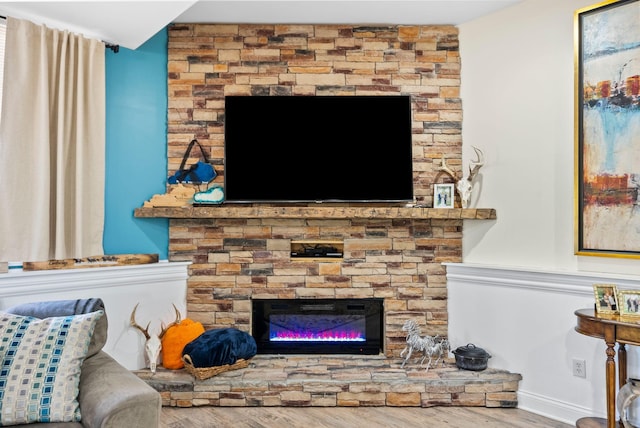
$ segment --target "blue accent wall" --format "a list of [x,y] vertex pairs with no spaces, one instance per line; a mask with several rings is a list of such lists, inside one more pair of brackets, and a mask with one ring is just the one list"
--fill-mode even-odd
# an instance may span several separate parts
[[155,194],[165,193],[167,173],[167,51],[168,35],[166,27],[136,50],[121,48],[117,54],[107,49],[106,54],[106,173],[105,196],[105,220],[103,242],[105,254],[157,253],[162,261],[168,258],[168,219],[153,219],[133,218],[134,209],[140,207]]

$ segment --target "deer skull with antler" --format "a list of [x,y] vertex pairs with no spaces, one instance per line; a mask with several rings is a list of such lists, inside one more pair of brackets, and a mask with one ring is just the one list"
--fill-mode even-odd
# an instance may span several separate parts
[[446,165],[444,155],[442,157],[441,166],[439,170],[444,172],[451,176],[456,182],[456,189],[460,195],[462,208],[468,208],[469,202],[470,201],[473,182],[480,169],[484,164],[484,156],[483,151],[472,145],[477,157],[477,160],[470,163],[469,168],[469,174],[459,179],[455,173]]
[[150,321],[145,328],[141,327],[135,320],[135,314],[139,303],[135,305],[135,306],[131,314],[130,321],[130,325],[142,332],[146,339],[145,346],[145,350],[149,363],[149,367],[152,373],[156,373],[157,362],[162,346],[161,339],[169,328],[174,325],[179,324],[181,320],[181,316],[175,305],[173,305],[175,311],[176,317],[175,321],[166,326],[161,322],[161,331],[157,335],[149,333],[149,329]]

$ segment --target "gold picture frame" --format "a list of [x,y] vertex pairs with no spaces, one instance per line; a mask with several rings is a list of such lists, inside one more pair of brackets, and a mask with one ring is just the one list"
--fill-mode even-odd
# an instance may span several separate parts
[[595,284],[593,285],[596,308],[596,313],[611,314],[618,314],[619,310],[617,286],[613,284]]
[[640,290],[626,290],[622,289],[618,290],[618,294],[619,312],[620,316],[632,317],[636,317],[640,318]]
[[640,27],[637,20],[640,13],[640,0],[607,0],[579,10],[574,13],[575,113],[575,145],[574,168],[575,254],[581,256],[640,258],[640,235],[627,233],[640,227],[640,160],[636,155],[640,150],[640,135],[636,131],[640,125],[640,60]]

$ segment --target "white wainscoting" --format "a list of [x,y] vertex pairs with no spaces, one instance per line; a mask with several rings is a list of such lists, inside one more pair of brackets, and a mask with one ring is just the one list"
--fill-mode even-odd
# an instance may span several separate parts
[[[519,407],[561,421],[572,424],[581,417],[590,416],[606,417],[605,376],[606,346],[603,340],[582,335],[574,330],[576,322],[574,310],[594,306],[593,283],[612,283],[623,289],[640,289],[640,277],[578,272],[560,272],[465,264],[447,264],[447,274],[449,322],[449,337],[453,348],[471,343],[488,351],[493,356],[489,360],[488,367],[503,368],[523,375],[519,388]],[[640,374],[638,347],[628,346],[628,376],[637,378]],[[572,362],[574,358],[586,360],[587,378],[579,378],[572,375]]]
[[139,369],[147,366],[144,351],[144,336],[137,330],[130,327],[130,315],[135,305],[140,302],[136,315],[136,319],[140,325],[145,326],[150,323],[149,331],[160,331],[160,322],[169,323],[175,319],[174,303],[183,318],[186,317],[186,288],[189,262],[161,262],[151,264],[97,268],[37,271],[25,272],[19,269],[10,269],[9,273],[0,274],[0,310],[22,303],[38,301],[100,297],[104,302],[108,318],[108,338],[104,350],[128,369]]

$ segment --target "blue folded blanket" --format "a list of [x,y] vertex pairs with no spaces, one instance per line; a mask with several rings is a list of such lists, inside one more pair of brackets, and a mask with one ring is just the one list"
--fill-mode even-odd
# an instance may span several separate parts
[[199,368],[219,366],[229,364],[235,364],[238,359],[248,359],[253,357],[257,352],[257,346],[254,338],[247,333],[234,328],[219,329],[206,331],[185,346],[182,353],[183,356],[188,354],[194,367]]

